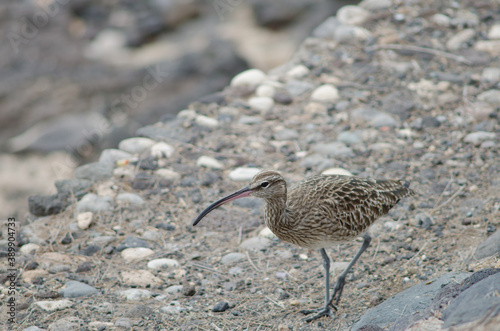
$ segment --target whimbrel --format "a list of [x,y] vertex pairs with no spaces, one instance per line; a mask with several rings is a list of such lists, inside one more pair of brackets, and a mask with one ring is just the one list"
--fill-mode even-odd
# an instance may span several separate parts
[[[204,217],[214,209],[230,201],[249,196],[262,198],[267,202],[264,219],[267,226],[280,240],[311,249],[319,249],[322,257],[325,276],[325,306],[315,310],[303,310],[304,314],[318,313],[305,321],[309,322],[326,315],[333,317],[334,301],[338,305],[345,283],[346,275],[369,245],[372,237],[365,233],[368,228],[377,218],[388,213],[391,208],[403,198],[414,194],[413,190],[409,189],[409,182],[397,180],[385,180],[336,175],[318,175],[309,177],[287,189],[286,180],[276,171],[264,170],[255,175],[248,186],[215,202],[206,208],[194,221],[193,226],[197,225]],[[334,288],[333,296],[329,296],[330,285],[329,278],[330,260],[324,248],[353,239],[360,235],[364,238],[361,248],[338,278]]]

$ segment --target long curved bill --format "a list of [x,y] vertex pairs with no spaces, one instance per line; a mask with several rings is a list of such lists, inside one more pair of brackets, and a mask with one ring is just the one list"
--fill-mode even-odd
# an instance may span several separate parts
[[251,194],[252,190],[247,186],[242,189],[227,196],[213,203],[209,206],[197,217],[193,223],[193,226],[195,226],[209,213],[213,210],[224,204],[237,199],[249,196]]

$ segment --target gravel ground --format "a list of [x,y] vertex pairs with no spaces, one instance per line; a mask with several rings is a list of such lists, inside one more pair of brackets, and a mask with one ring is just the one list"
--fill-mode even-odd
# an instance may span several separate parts
[[[99,162],[77,168],[74,180],[59,182],[57,195],[30,198],[30,210],[34,215],[18,237],[21,248],[17,260],[20,271],[17,330],[35,326],[50,330],[86,329],[185,330],[347,330],[369,309],[407,288],[451,272],[463,273],[499,266],[497,254],[476,255],[476,248],[488,238],[498,238],[500,196],[499,168],[500,32],[494,0],[448,7],[428,1],[379,9],[351,7],[356,16],[342,11],[316,29],[287,64],[266,74],[252,70],[235,77],[229,87],[206,102],[194,102],[174,120],[140,128],[138,136],[121,142],[119,149],[104,151]],[[371,228],[372,244],[353,268],[334,319],[323,318],[307,325],[298,311],[323,305],[323,271],[320,254],[277,241],[264,227],[259,199],[243,199],[212,212],[194,229],[190,223],[211,202],[244,186],[255,169],[278,169],[291,183],[332,168],[341,168],[361,177],[408,179],[418,194],[401,202]],[[330,248],[334,275],[338,275],[360,247],[360,240]],[[386,1],[367,1],[364,5],[382,6]]]

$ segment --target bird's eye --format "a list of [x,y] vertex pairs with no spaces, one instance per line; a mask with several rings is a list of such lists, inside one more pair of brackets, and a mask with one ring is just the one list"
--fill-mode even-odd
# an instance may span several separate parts
[[266,188],[269,184],[269,182],[265,181],[261,183],[261,187]]

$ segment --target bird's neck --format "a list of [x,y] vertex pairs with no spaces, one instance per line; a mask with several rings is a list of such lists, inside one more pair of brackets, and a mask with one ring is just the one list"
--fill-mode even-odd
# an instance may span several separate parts
[[278,226],[282,223],[286,221],[287,217],[287,209],[286,202],[287,204],[286,194],[285,196],[268,199],[266,199],[267,205],[266,203],[265,216],[266,225],[272,230]]

